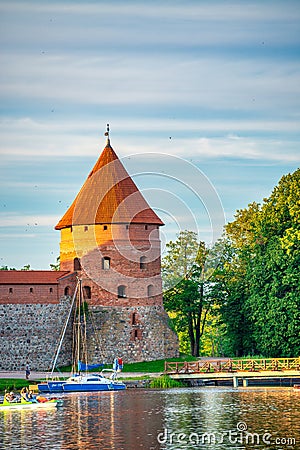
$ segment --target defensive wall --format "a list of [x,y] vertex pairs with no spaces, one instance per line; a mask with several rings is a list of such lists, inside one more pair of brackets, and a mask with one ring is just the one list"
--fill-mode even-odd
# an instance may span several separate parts
[[[168,317],[162,306],[139,306],[117,307],[88,305],[87,314],[89,363],[96,363],[103,362],[111,364],[116,356],[121,357],[126,362],[161,359],[168,357],[178,357],[178,340],[176,334],[169,328]],[[71,297],[63,296],[58,303],[12,303],[0,304],[0,370],[23,370],[28,362],[32,370],[50,370],[57,350],[63,328],[70,310]],[[59,366],[71,364],[72,346],[72,323],[69,323],[57,364]]]

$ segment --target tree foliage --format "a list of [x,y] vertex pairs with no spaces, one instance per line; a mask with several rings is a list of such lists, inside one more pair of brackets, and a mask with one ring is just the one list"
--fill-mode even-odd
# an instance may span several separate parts
[[207,316],[215,299],[211,296],[210,275],[211,271],[209,267],[208,260],[209,251],[206,247],[204,242],[198,242],[197,238],[197,234],[191,231],[182,231],[175,242],[171,241],[167,246],[168,252],[162,263],[162,271],[165,290],[164,297],[164,305],[167,311],[171,312],[174,325],[177,332],[184,336],[188,335],[191,353],[194,356],[199,356],[200,352],[200,339],[203,334]]
[[56,260],[56,262],[54,265],[53,263],[51,264],[50,265],[51,270],[55,271],[59,271],[60,269],[60,256],[58,256]]
[[283,177],[273,191],[269,198],[264,199],[263,204],[252,203],[246,209],[237,211],[234,221],[226,226],[226,238],[230,255],[224,256],[224,264],[220,268],[218,276],[218,285],[220,290],[224,292],[224,300],[221,307],[222,317],[226,324],[233,348],[237,354],[257,353],[272,357],[300,355],[300,253],[299,249],[300,235],[300,168],[293,174],[289,174]]

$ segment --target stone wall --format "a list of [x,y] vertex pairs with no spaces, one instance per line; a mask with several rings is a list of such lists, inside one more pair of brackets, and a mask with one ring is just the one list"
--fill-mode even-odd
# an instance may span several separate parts
[[[124,362],[147,361],[179,356],[178,349],[178,339],[176,335],[169,327],[169,318],[162,306],[110,307],[88,306],[88,337],[89,363],[105,362],[111,365],[115,357],[122,357]],[[32,370],[50,370],[57,350],[61,335],[70,307],[70,298],[63,298],[59,304],[12,304],[0,305],[0,370],[25,370],[25,366],[28,361]],[[71,364],[72,340],[72,324],[70,324],[67,331],[58,360],[58,366]]]
[[[65,298],[58,304],[5,304],[0,305],[0,370],[25,370],[26,363],[28,362],[32,370],[50,370],[60,338],[70,307],[70,298]],[[67,365],[71,363],[71,347],[72,343],[70,326],[67,331],[62,351],[58,360],[58,365]]]
[[175,357],[179,357],[178,342],[178,338],[176,334],[169,326],[169,318],[162,306],[155,306],[111,307],[89,306],[89,342],[90,358],[93,363],[102,362],[112,363],[115,357],[122,357],[125,363],[141,361],[148,361]]

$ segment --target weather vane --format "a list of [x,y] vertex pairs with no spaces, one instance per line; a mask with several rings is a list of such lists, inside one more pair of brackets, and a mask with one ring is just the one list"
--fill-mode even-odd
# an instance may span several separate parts
[[109,124],[107,124],[107,131],[103,134],[109,138]]

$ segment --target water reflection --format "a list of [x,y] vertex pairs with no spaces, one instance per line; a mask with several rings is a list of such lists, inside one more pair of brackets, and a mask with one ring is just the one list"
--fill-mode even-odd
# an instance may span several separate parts
[[[81,449],[89,450],[184,449],[202,448],[215,450],[244,449],[300,449],[300,393],[291,389],[269,389],[191,388],[170,390],[133,390],[85,394],[69,394],[64,397],[64,407],[57,410],[46,410],[0,411],[0,449],[26,449],[73,450]],[[284,445],[274,442],[278,439],[294,438],[296,442],[286,441]],[[245,431],[237,426],[246,428],[250,434],[249,443],[245,442]],[[270,435],[268,443],[262,441],[262,435]],[[229,438],[229,432],[237,433],[231,435],[231,442]],[[205,441],[201,440],[205,433]]]

